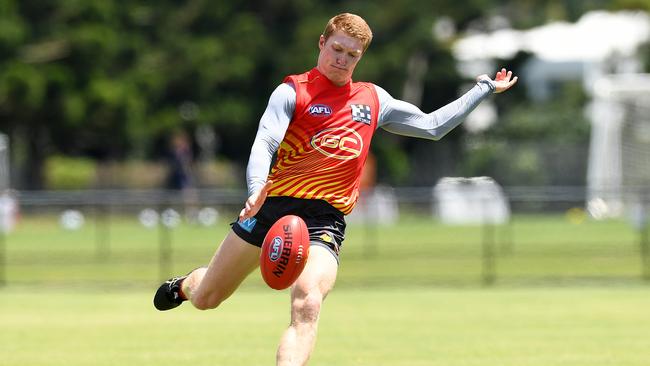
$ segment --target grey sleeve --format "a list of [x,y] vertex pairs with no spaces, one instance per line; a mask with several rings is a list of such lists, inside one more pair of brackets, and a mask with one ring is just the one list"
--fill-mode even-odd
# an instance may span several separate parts
[[296,93],[292,85],[284,83],[276,88],[271,95],[266,109],[261,118],[256,136],[252,146],[246,173],[247,179],[247,185],[249,196],[262,187],[266,182],[274,153],[278,150],[280,144],[283,139],[293,115],[295,109],[296,99]]
[[485,99],[496,89],[491,80],[479,80],[475,86],[459,98],[431,113],[426,114],[413,104],[393,98],[390,94],[383,89],[375,85],[381,106],[378,121],[378,126],[392,133],[407,136],[438,140],[462,122],[465,118],[479,103]]

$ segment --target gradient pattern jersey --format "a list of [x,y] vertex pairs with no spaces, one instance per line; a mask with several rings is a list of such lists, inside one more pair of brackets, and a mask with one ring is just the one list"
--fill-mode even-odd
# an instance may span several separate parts
[[361,174],[365,162],[372,137],[376,128],[379,104],[375,87],[369,83],[349,83],[343,86],[336,86],[315,68],[310,71],[299,75],[288,76],[284,81],[292,83],[296,91],[296,104],[293,117],[278,150],[277,158],[268,178],[274,182],[268,196],[288,196],[307,199],[321,199],[327,202],[345,214],[350,213],[358,199]]

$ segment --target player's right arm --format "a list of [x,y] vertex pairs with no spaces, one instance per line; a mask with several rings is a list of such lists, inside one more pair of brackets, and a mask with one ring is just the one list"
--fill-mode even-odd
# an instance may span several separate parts
[[254,216],[266,199],[267,193],[273,183],[267,179],[273,155],[278,149],[289,125],[295,109],[296,99],[296,92],[291,85],[284,83],[276,88],[271,95],[266,109],[261,118],[256,136],[252,146],[247,169],[247,185],[249,197],[239,215],[241,221]]

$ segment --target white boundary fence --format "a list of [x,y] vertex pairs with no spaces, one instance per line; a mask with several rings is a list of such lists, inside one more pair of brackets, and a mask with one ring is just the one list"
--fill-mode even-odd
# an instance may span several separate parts
[[[23,216],[46,213],[58,215],[67,210],[77,210],[96,222],[95,249],[98,263],[110,257],[111,246],[110,229],[112,215],[137,214],[148,208],[160,214],[160,220],[165,225],[159,225],[159,272],[162,279],[173,265],[171,253],[173,247],[171,231],[180,218],[169,210],[175,208],[179,211],[188,206],[188,195],[176,191],[158,190],[125,191],[119,190],[90,190],[86,191],[24,191],[11,193],[18,203]],[[442,202],[432,187],[395,188],[381,187],[375,191],[365,192],[354,215],[348,217],[350,225],[365,225],[363,244],[364,252],[370,258],[377,253],[378,234],[377,227],[398,221],[400,215],[415,212],[419,216],[429,215],[432,220],[440,220],[439,208],[449,203]],[[486,212],[496,208],[500,213],[505,208],[514,215],[524,213],[564,213],[569,209],[584,208],[588,193],[586,187],[505,187],[500,191],[508,207],[495,206],[494,201],[486,201]],[[496,233],[508,228],[507,216],[496,220],[473,221],[474,225],[482,226],[480,242],[482,270],[482,281],[486,286],[497,281],[497,258],[499,250],[510,247],[513,243],[499,243],[504,239]],[[650,194],[637,187],[629,190],[630,194],[637,198],[641,197],[630,216],[630,230],[638,231],[639,249],[643,279],[650,280],[650,245],[648,241],[648,214],[650,207]],[[196,190],[191,196],[190,204],[200,208],[213,207],[225,213],[221,216],[227,219],[234,218],[246,198],[246,192],[242,190]],[[0,239],[0,284],[6,283],[6,252],[5,235],[11,235],[3,232]],[[475,210],[482,204],[475,202],[463,202],[459,208]],[[73,212],[68,216],[73,224],[78,223],[79,217]],[[489,215],[479,215],[478,218],[489,218]],[[639,192],[645,192],[646,196],[639,196]]]

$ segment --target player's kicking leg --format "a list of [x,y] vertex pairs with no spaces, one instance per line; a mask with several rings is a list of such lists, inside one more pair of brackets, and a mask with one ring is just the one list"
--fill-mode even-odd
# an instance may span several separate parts
[[204,310],[216,307],[233,293],[241,283],[259,264],[260,248],[246,242],[230,231],[213,257],[208,267],[202,267],[194,270],[187,275],[173,278],[162,284],[154,296],[154,306],[159,310],[168,310],[179,306],[183,301],[188,300],[198,309]]
[[277,353],[276,360],[278,366],[300,366],[306,364],[315,345],[317,329],[321,306],[325,298],[333,287],[336,279],[338,265],[336,260],[329,250],[321,246],[312,245],[306,266],[303,272],[291,288],[291,321],[290,325],[283,335]]

